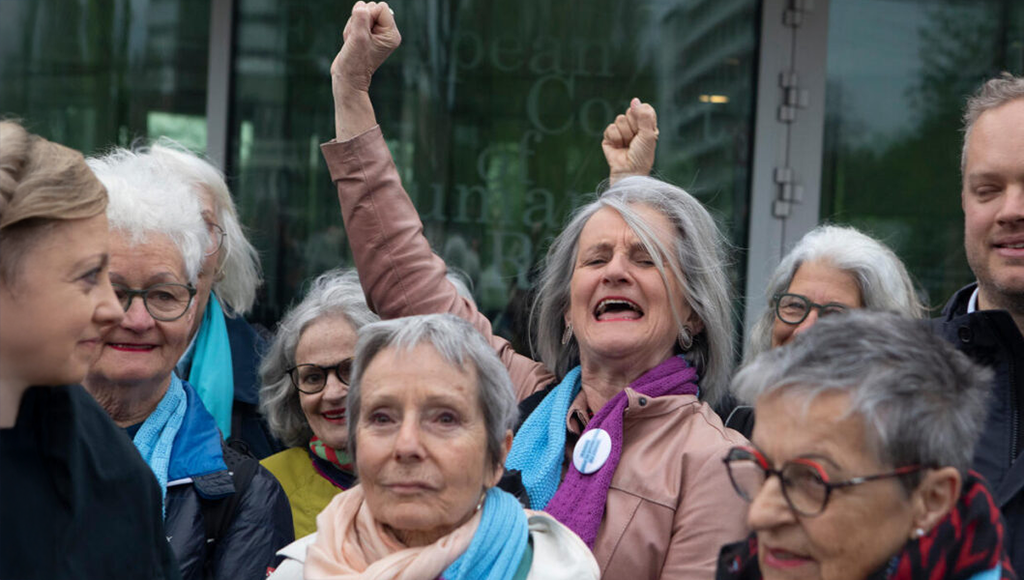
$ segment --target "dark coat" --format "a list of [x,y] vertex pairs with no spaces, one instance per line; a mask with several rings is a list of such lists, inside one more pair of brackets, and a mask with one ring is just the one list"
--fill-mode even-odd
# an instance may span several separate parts
[[232,410],[232,431],[231,440],[242,440],[257,459],[263,459],[286,448],[273,437],[265,420],[259,412],[259,397],[260,381],[258,370],[263,356],[267,348],[267,341],[247,322],[241,316],[233,318],[225,316],[225,320],[231,353],[234,382],[234,398]]
[[0,579],[122,578],[178,579],[178,568],[163,531],[160,487],[133,444],[81,386],[31,387],[22,398],[16,426],[0,431]]
[[191,385],[183,381],[188,399],[186,413],[172,448],[166,502],[166,535],[179,562],[182,580],[204,579],[204,570],[207,566],[214,579],[260,579],[265,577],[267,568],[276,565],[276,552],[294,540],[290,508],[286,496],[275,478],[260,466],[239,502],[233,518],[224,536],[209,544],[206,540],[206,529],[202,503],[225,501],[235,492],[235,486],[223,458],[220,435],[213,418],[202,404]]
[[1024,339],[1008,312],[1000,310],[988,310],[967,314],[967,304],[977,284],[971,284],[955,293],[944,309],[941,317],[932,321],[935,331],[975,361],[994,370],[995,380],[987,419],[975,452],[973,466],[987,481],[1008,525],[1006,544],[1012,564],[1016,570],[1024,569],[1024,461],[1021,457],[1022,444],[1021,413],[1024,406]]

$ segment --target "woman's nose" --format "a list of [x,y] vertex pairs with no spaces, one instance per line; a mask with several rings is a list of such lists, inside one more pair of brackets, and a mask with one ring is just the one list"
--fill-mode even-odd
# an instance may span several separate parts
[[395,442],[395,456],[400,461],[415,461],[423,458],[424,454],[419,425],[417,419],[410,417],[403,418]]
[[819,313],[820,311],[816,308],[812,307],[808,313],[806,318],[795,327],[792,333],[794,337],[808,330],[818,321]]
[[155,325],[155,321],[149,313],[141,296],[136,296],[129,305],[128,309],[124,312],[124,316],[121,322],[121,326],[137,332],[147,330]]
[[348,385],[346,385],[340,381],[334,372],[328,374],[325,386],[323,392],[323,398],[330,402],[337,402],[345,399],[348,392]]
[[110,280],[106,280],[99,289],[100,295],[94,314],[94,321],[102,327],[112,327],[121,322],[125,315],[125,313],[118,300],[109,281]]
[[783,495],[780,481],[778,477],[769,477],[749,505],[747,519],[748,527],[754,531],[766,529],[795,521],[795,517]]
[[624,281],[628,278],[628,260],[623,254],[614,254],[605,265],[602,272],[604,280],[611,283],[616,283]]

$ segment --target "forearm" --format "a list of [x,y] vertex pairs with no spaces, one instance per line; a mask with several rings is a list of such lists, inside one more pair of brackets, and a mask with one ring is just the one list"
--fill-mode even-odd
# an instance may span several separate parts
[[348,141],[354,137],[363,133],[377,124],[372,104],[368,92],[351,86],[342,75],[332,75],[332,90],[334,101],[336,140],[340,142]]

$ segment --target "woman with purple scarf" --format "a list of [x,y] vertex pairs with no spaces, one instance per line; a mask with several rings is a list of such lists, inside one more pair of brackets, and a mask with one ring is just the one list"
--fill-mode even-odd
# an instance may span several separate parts
[[[745,536],[743,506],[731,492],[722,456],[745,439],[725,427],[710,407],[726,391],[732,359],[731,307],[722,236],[706,209],[683,190],[647,177],[623,177],[594,201],[578,210],[548,253],[534,309],[538,362],[514,351],[508,342],[493,334],[489,321],[445,279],[446,265],[429,249],[418,214],[402,186],[367,93],[373,73],[401,41],[394,18],[386,4],[357,2],[344,32],[345,42],[332,66],[337,138],[321,148],[338,191],[346,230],[368,302],[383,319],[430,313],[452,313],[472,323],[494,348],[510,374],[523,418],[505,466],[519,472],[533,509],[543,509],[571,528],[592,548],[604,578],[712,578],[719,546]],[[604,147],[614,178],[626,174],[639,149],[652,147],[657,131],[652,109],[637,101],[606,130]]]

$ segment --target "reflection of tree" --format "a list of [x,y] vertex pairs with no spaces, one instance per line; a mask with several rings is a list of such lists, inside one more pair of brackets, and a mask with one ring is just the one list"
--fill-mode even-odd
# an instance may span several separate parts
[[882,142],[849,138],[858,131],[844,115],[841,83],[830,79],[828,111],[826,115],[826,159],[824,163],[822,213],[840,222],[852,222],[887,241],[897,252],[929,294],[933,306],[939,306],[956,288],[972,278],[962,251],[962,215],[958,201],[960,177],[959,164],[961,142],[960,121],[964,99],[987,77],[1007,66],[1003,47],[1008,41],[1002,21],[1009,0],[933,8],[918,32],[921,46],[919,76],[907,92],[908,114],[913,118],[912,128]]

